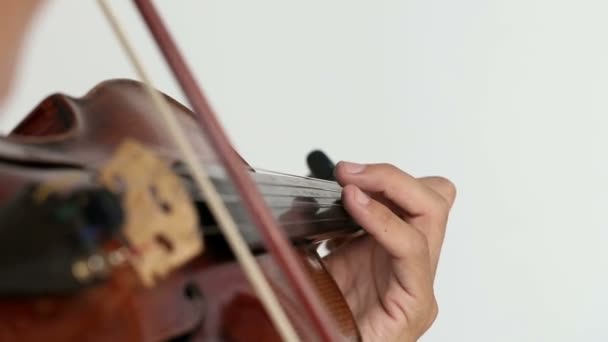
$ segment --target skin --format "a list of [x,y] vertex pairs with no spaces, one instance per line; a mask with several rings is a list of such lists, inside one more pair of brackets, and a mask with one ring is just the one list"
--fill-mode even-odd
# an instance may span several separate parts
[[346,299],[356,319],[364,341],[416,341],[430,328],[438,313],[438,306],[435,298],[433,285],[449,212],[455,199],[456,189],[450,181],[441,177],[428,177],[416,179],[391,164],[377,164],[365,165],[343,162],[336,166],[336,178],[343,187],[343,201],[346,209],[369,234],[347,242],[336,249],[325,259],[326,266],[335,279]]
[[[336,178],[343,187],[343,199],[346,209],[369,234],[344,243],[325,258],[326,266],[340,287],[358,323],[364,341],[415,341],[428,330],[436,318],[438,311],[433,285],[449,212],[453,204],[456,192],[454,186],[449,180],[439,177],[415,178],[389,164],[364,165],[342,162],[336,167]],[[0,5],[0,18],[3,26],[0,32],[0,101],[4,101],[9,94],[23,43],[29,24],[44,1],[34,0],[1,0]]]
[[43,1],[35,0],[2,0],[0,3],[0,15],[2,26],[0,30],[0,102],[4,102],[6,98],[10,93],[11,87],[15,74],[18,65],[18,61],[28,28],[38,9],[43,5]]

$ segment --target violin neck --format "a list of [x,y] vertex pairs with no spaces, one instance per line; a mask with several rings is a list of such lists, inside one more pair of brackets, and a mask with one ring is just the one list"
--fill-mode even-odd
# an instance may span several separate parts
[[283,227],[289,239],[293,241],[304,240],[321,240],[359,231],[359,227],[345,209],[341,201],[342,190],[341,186],[335,182],[316,178],[296,176],[266,171],[259,171],[251,173],[254,181],[277,220]]
[[[335,182],[308,177],[296,176],[262,170],[250,170],[250,175],[277,221],[283,228],[288,239],[295,243],[301,242],[320,241],[358,232],[360,228],[344,208],[341,199],[341,186]],[[263,250],[262,240],[252,222],[243,208],[241,201],[232,184],[224,177],[212,171],[211,178],[223,199],[228,209],[235,219],[243,236],[251,248],[255,250]],[[221,235],[212,215],[206,206],[205,201],[198,191],[194,190],[195,186],[184,172],[180,171],[197,203],[205,236],[214,237]]]

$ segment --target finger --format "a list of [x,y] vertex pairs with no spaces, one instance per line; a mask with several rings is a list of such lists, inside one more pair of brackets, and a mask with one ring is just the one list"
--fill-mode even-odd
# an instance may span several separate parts
[[454,184],[449,180],[443,177],[432,176],[428,177],[417,178],[418,180],[437,193],[452,207],[456,198],[457,190]]
[[[435,276],[440,257],[445,235],[447,215],[447,212],[445,217],[441,218],[441,221],[435,222],[424,226],[423,231],[426,235],[429,243],[430,255],[433,277]],[[456,196],[456,187],[448,180],[441,177],[423,177],[418,180],[443,197],[448,204],[450,208],[452,207]]]
[[401,219],[388,208],[365,194],[357,187],[353,185],[346,185],[343,192],[343,200],[346,209],[350,214],[398,263],[400,268],[396,271],[403,286],[415,292],[420,293],[429,287],[432,282],[432,278],[428,246],[424,234]]
[[336,167],[336,177],[340,185],[353,184],[367,192],[380,192],[388,199],[393,202],[412,216],[428,215],[445,211],[448,206],[444,199],[439,195],[413,177],[391,165],[387,164],[376,164],[364,165],[344,162],[340,162]]

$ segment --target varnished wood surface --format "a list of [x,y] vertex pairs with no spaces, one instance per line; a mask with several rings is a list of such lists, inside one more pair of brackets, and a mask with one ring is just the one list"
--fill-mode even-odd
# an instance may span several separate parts
[[[164,341],[189,333],[198,341],[273,341],[279,339],[267,316],[246,280],[238,264],[233,262],[226,251],[211,247],[206,253],[160,282],[156,288],[143,289],[128,266],[118,270],[109,281],[100,286],[71,295],[28,298],[0,297],[0,341]],[[149,102],[143,100],[144,92],[140,84],[133,81],[119,80],[104,83],[80,99],[59,94],[46,98],[17,128],[13,136],[0,142],[15,147],[15,155],[0,162],[0,205],[11,198],[24,185],[33,181],[46,181],[71,174],[84,183],[91,182],[95,170],[106,162],[124,137],[135,138],[161,154],[171,163],[177,160],[171,140],[166,137],[160,119],[150,114],[154,112]],[[323,303],[329,310],[344,340],[358,339],[355,323],[336,285],[320,263],[306,251],[301,254],[304,267],[316,286]],[[283,275],[268,255],[261,254],[257,258],[304,341],[314,341],[317,337],[311,334],[310,321],[304,316]],[[216,158],[201,138],[187,108],[170,99],[173,110],[186,130],[203,163],[213,164]],[[287,206],[285,211],[275,212],[278,218],[296,222],[291,215],[301,219],[307,213],[303,206],[294,211]],[[28,150],[39,152],[34,163],[26,163]]]

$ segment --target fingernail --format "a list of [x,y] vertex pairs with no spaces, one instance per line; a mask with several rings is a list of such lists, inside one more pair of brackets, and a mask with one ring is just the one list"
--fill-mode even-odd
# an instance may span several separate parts
[[355,174],[360,172],[364,170],[365,166],[366,165],[355,163],[342,161],[341,164],[342,164],[345,171],[350,174]]
[[370,197],[358,188],[356,188],[355,197],[356,202],[363,206],[367,205],[370,201]]

